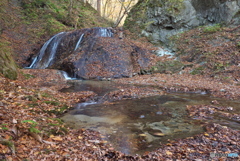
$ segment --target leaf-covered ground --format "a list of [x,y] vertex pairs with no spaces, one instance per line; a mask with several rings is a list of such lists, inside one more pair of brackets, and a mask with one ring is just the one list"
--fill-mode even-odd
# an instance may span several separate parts
[[[202,125],[206,127],[206,132],[193,137],[186,138],[181,140],[171,141],[152,152],[147,152],[141,156],[128,156],[120,152],[114,150],[108,142],[97,132],[84,129],[73,129],[66,127],[59,117],[63,113],[71,108],[75,103],[93,99],[96,94],[90,91],[86,91],[71,93],[62,93],[57,90],[69,86],[56,70],[20,70],[19,79],[15,81],[0,77],[0,99],[0,118],[1,122],[0,127],[0,159],[5,160],[103,160],[174,160],[207,160],[211,159],[236,160],[240,158],[227,158],[224,156],[209,157],[212,152],[224,154],[233,153],[238,153],[240,149],[240,132],[217,124]],[[105,101],[109,100],[129,99],[129,98],[163,94],[164,90],[189,92],[190,91],[198,92],[203,91],[210,92],[216,96],[239,99],[239,88],[233,85],[216,82],[212,79],[199,76],[185,75],[156,74],[152,75],[138,76],[132,78],[117,80],[114,82],[148,85],[154,85],[151,87],[128,87],[119,85],[119,90],[111,92],[107,95]],[[215,101],[213,105],[208,107],[204,106],[204,111],[202,106],[197,107],[189,106],[187,107],[191,116],[196,116],[206,118],[210,111],[219,112],[227,117],[231,118],[239,119],[239,115],[228,115],[227,111],[227,107],[218,107]]]
[[[236,130],[217,124],[203,124],[207,132],[195,136],[179,140],[169,140],[168,144],[160,145],[159,149],[151,152],[147,152],[143,155],[128,156],[115,150],[98,132],[85,129],[72,129],[66,126],[59,118],[65,112],[72,108],[78,102],[82,102],[95,98],[96,94],[90,91],[85,91],[69,93],[62,93],[57,90],[69,86],[66,82],[59,74],[57,70],[35,70],[23,69],[19,71],[18,80],[13,81],[0,76],[0,160],[97,160],[147,160],[151,161],[156,160],[164,161],[169,160],[240,160],[240,131]],[[180,72],[165,71],[161,73],[156,73],[149,75],[140,75],[130,78],[126,78],[115,80],[115,82],[123,85],[119,85],[119,90],[108,93],[102,100],[107,104],[109,100],[117,100],[163,94],[168,91],[175,92],[185,92],[208,93],[215,97],[219,97],[229,99],[240,100],[239,71],[239,58],[238,37],[233,35],[238,35],[238,28],[228,29],[224,29],[217,33],[210,28],[201,28],[190,32],[183,34],[186,40],[177,47],[181,50],[180,57],[185,65]],[[213,101],[211,106],[202,105],[194,106],[187,106],[190,117],[196,117],[200,119],[208,119],[213,113],[239,122],[239,112],[232,108],[219,105],[218,102]],[[238,153],[238,157],[224,156],[230,153]],[[223,154],[223,156],[213,156],[213,153]],[[141,86],[136,87],[127,85],[136,84]],[[169,60],[166,57],[159,61]],[[217,45],[216,51],[212,48]],[[211,40],[206,38],[212,36]],[[194,37],[194,33],[198,38]]]
[[172,37],[173,42],[175,42],[174,46],[176,49],[178,58],[183,61],[193,64],[193,68],[191,69],[190,73],[194,75],[196,74],[200,74],[215,78],[225,82],[234,83],[239,83],[240,79],[240,53],[239,55],[240,47],[240,41],[239,37],[240,31],[240,26],[228,27],[223,26],[216,24],[217,25],[199,27],[197,28]]

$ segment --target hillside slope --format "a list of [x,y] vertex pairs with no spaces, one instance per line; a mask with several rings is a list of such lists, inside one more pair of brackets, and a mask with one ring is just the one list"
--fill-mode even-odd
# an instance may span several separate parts
[[[0,42],[1,48],[3,47],[8,49],[3,53],[7,55],[12,55],[16,63],[20,68],[28,66],[31,61],[30,57],[38,51],[44,42],[52,36],[59,32],[72,30],[80,28],[85,28],[101,26],[102,27],[106,27],[111,26],[111,23],[103,18],[88,4],[84,4],[80,1],[73,1],[57,0],[23,0],[19,1],[11,0],[1,0],[0,5]],[[13,65],[10,69],[14,69]],[[1,59],[5,58],[2,55]],[[7,60],[1,60],[4,62]],[[5,73],[2,70],[1,73]]]
[[[173,0],[169,1],[151,0],[140,0],[131,11],[124,24],[124,28],[129,30],[131,34],[135,33],[137,34],[136,39],[140,39],[140,37],[145,37],[149,42],[154,43],[158,46],[162,45],[170,49],[171,52],[175,53],[176,59],[182,63],[186,64],[183,68],[181,63],[180,68],[177,72],[184,73],[188,73],[194,75],[198,74],[219,79],[222,81],[239,84],[240,76],[240,58],[239,49],[240,40],[238,36],[240,32],[240,28],[239,24],[240,20],[239,14],[240,7],[236,0],[230,1],[211,0],[207,1],[196,0],[192,1],[186,0]],[[176,61],[166,63],[165,60],[155,67],[156,71],[161,73],[166,67],[164,66],[173,66],[177,68]]]

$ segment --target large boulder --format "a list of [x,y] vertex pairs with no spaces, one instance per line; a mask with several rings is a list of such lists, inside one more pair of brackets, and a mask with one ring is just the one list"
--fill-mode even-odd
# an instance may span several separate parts
[[[140,0],[131,11],[128,17],[125,22],[124,26],[129,29],[133,32],[138,32],[147,37],[154,43],[162,43],[167,44],[169,37],[178,33],[198,26],[216,24],[218,23],[233,24],[235,25],[240,24],[240,18],[239,20],[240,12],[240,0],[232,0],[228,1],[224,0],[147,0]],[[135,30],[137,25],[141,30]]]
[[78,30],[71,32],[66,32],[60,33],[56,35],[46,42],[43,46],[38,55],[30,67],[33,68],[43,69],[48,68],[57,69],[65,71],[72,77],[87,79],[116,78],[129,77],[135,74],[140,73],[145,73],[151,68],[153,61],[154,54],[151,54],[151,51],[137,45],[131,41],[123,39],[115,34],[113,33],[112,29],[102,28],[92,28],[90,29],[84,29]]

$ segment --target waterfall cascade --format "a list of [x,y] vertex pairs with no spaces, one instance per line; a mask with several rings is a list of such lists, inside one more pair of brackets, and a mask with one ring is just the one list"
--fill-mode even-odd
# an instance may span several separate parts
[[[70,43],[76,44],[74,50],[71,51],[75,52],[79,48],[82,41],[84,41],[84,37],[88,37],[84,35],[87,35],[95,37],[113,37],[113,33],[112,33],[111,29],[106,28],[94,27],[96,28],[88,29],[84,29],[71,32],[62,32],[57,34],[52,37],[43,45],[38,54],[33,60],[31,64],[28,68],[40,69],[44,69],[49,67],[50,66],[54,63],[54,60],[59,48],[59,46],[63,46],[67,44],[63,44],[64,42],[69,43],[67,46],[69,46],[70,41],[74,41]],[[73,46],[70,46],[68,50],[70,56],[71,53],[73,52],[69,52]],[[66,42],[66,39],[69,39],[69,34],[70,36],[70,40]],[[60,53],[61,55],[61,51],[59,51]]]
[[69,77],[68,73],[64,71],[60,71],[63,77],[67,80],[74,80],[76,78]]
[[34,59],[31,65],[27,68],[42,69],[56,69],[61,70],[67,72],[62,75],[67,79],[71,79],[69,77],[77,79],[98,79],[98,80],[111,78],[115,79],[125,77],[132,77],[134,73],[141,73],[141,71],[148,71],[151,69],[152,63],[151,61],[154,60],[154,56],[155,56],[150,48],[144,48],[134,43],[133,41],[125,40],[124,41],[117,36],[120,31],[116,29],[108,28],[94,27],[96,28],[89,28],[67,32],[62,32],[57,34],[52,37],[43,45],[38,54]]
[[79,39],[75,47],[74,51],[77,50],[83,38],[84,34],[82,34]]
[[[48,67],[53,59],[60,41],[63,36],[65,32],[60,32],[62,33],[59,33],[55,35],[46,42],[41,49],[37,57],[35,57],[32,63],[29,68],[33,68],[44,69]],[[45,53],[48,48],[49,51],[50,49],[50,55],[48,55],[46,59],[42,60],[44,59],[42,58],[46,56]],[[51,46],[51,48],[49,49],[49,46]]]

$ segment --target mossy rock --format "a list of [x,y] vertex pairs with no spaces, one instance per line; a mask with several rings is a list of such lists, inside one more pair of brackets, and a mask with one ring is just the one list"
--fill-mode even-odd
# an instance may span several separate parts
[[4,40],[0,39],[0,73],[1,73],[6,77],[10,79],[14,79],[13,80],[17,79],[17,67],[13,58],[12,57],[12,50],[9,42],[8,42]]
[[153,67],[152,68],[152,72],[155,73],[175,73],[180,71],[184,68],[184,64],[179,61],[175,60],[171,61],[161,62],[159,62]]

